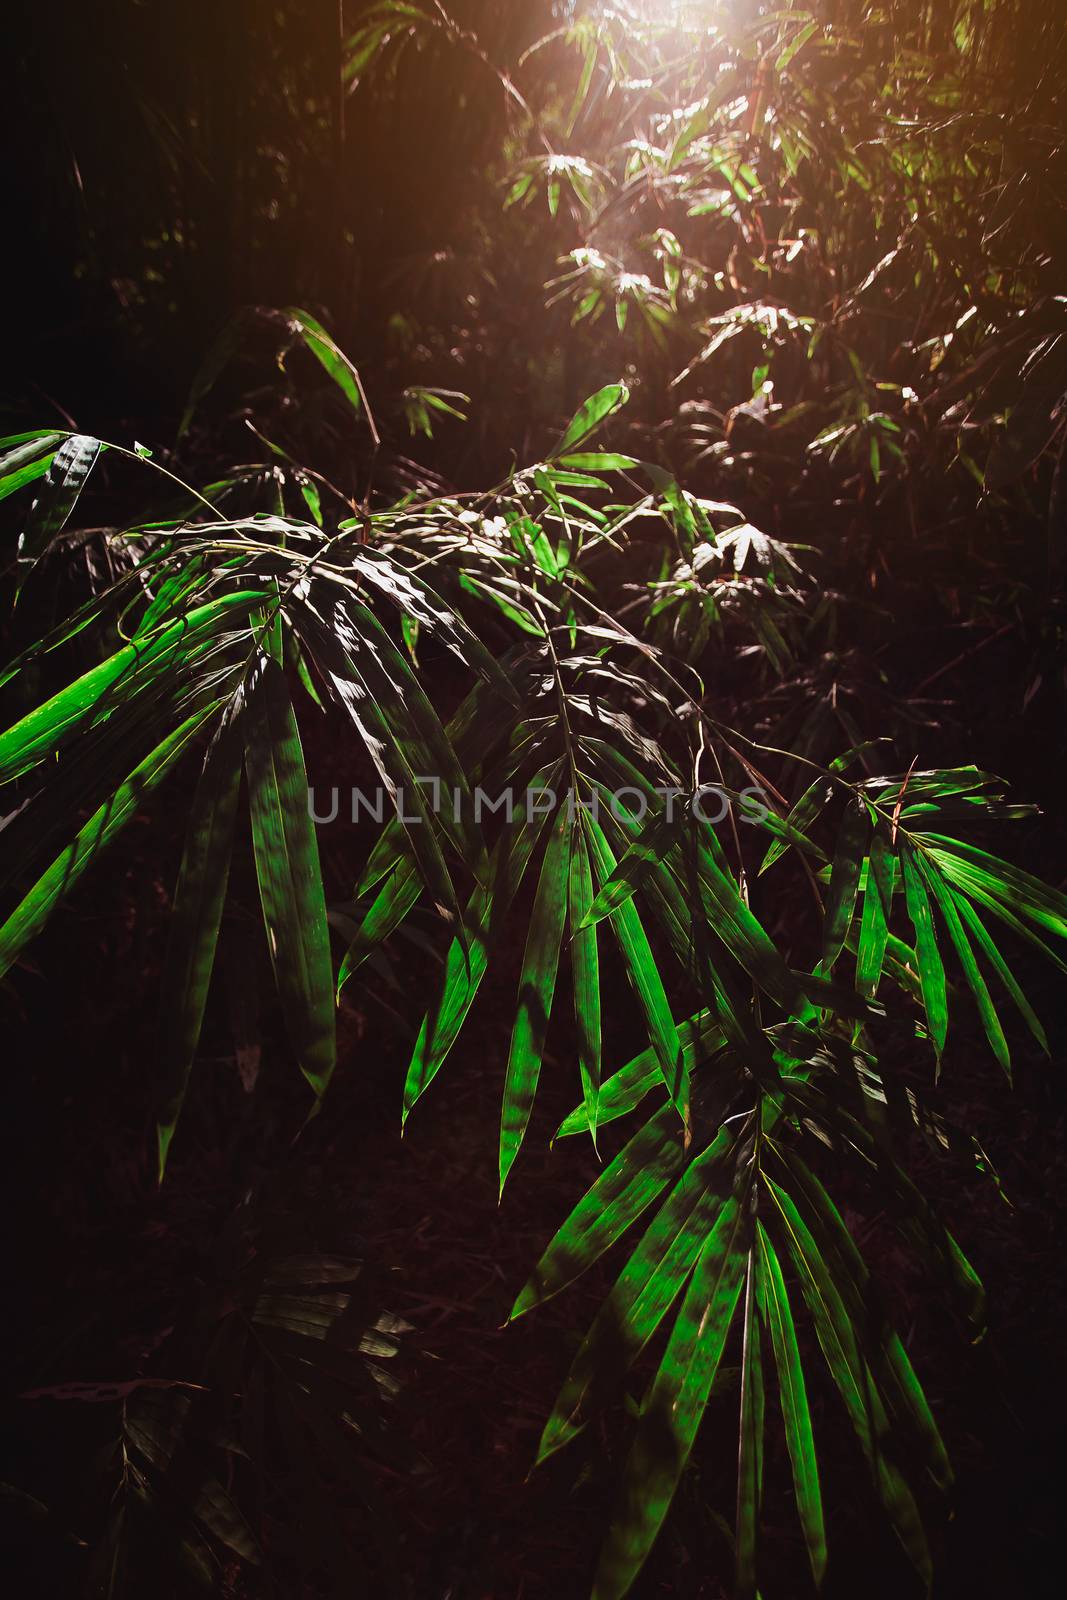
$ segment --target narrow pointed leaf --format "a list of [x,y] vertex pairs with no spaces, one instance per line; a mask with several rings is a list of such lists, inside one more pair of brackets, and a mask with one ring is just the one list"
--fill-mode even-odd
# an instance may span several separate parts
[[826,1564],[826,1541],[820,1481],[805,1380],[790,1304],[779,1260],[771,1240],[762,1224],[757,1224],[757,1232],[762,1274],[764,1314],[769,1325],[778,1379],[781,1412],[792,1470],[795,1498],[816,1587],[821,1586]]
[[501,1191],[523,1140],[535,1097],[555,989],[560,949],[566,917],[573,822],[572,808],[564,802],[553,822],[541,869],[530,922],[520,978],[518,1011],[512,1032],[502,1108],[499,1159],[500,1187]]
[[832,868],[825,914],[823,952],[821,965],[823,972],[830,972],[845,942],[854,912],[867,840],[870,830],[870,816],[862,801],[855,797],[847,808],[839,837]]
[[868,864],[868,871],[857,952],[856,985],[860,993],[873,998],[878,989],[888,938],[888,925],[892,904],[895,863],[894,855],[881,830],[877,830],[871,840]]
[[938,948],[931,906],[924,880],[917,867],[910,848],[905,848],[900,852],[907,909],[915,934],[915,952],[925,1009],[933,1043],[939,1057],[943,1050],[947,1033],[948,1017],[946,982],[944,967]]
[[556,457],[571,452],[594,432],[607,417],[627,403],[630,394],[624,383],[613,383],[605,386],[584,402],[567,427],[554,453]]
[[919,856],[917,863],[926,883],[928,891],[935,898],[960,961],[965,977],[974,997],[986,1036],[996,1058],[1010,1079],[1011,1073],[1010,1054],[1000,1021],[961,919],[956,897],[950,886],[944,883],[934,867],[929,866]]
[[593,1600],[619,1600],[627,1593],[656,1539],[695,1438],[740,1296],[745,1262],[741,1208],[732,1195],[723,1207],[700,1256],[678,1314],[660,1368],[646,1396],[635,1442],[626,1466],[620,1507],[605,1542],[594,1583]]
[[770,1178],[765,1179],[768,1192],[776,1204],[781,1230],[799,1278],[802,1293],[811,1314],[824,1356],[871,1470],[879,1495],[907,1554],[928,1584],[931,1573],[930,1555],[915,1497],[883,1443],[889,1426],[884,1406],[857,1342],[856,1331],[816,1243],[788,1193]]
[[52,862],[0,928],[0,976],[7,972],[26,944],[40,932],[58,903],[71,891],[81,876],[130,819],[183,755],[202,726],[216,711],[218,702],[214,702],[192,714],[139,764],[106,802],[97,809],[66,849]]
[[[489,886],[478,885],[466,910],[467,945],[454,938],[447,953],[443,978],[438,992],[423,1021],[408,1070],[404,1090],[403,1121],[435,1077],[456,1040],[487,969],[490,948],[524,876],[546,820],[543,813],[528,818],[520,808],[497,842],[491,858]],[[555,769],[545,777],[548,788],[556,781]]]
[[725,1161],[737,1142],[738,1129],[722,1128],[705,1151],[689,1163],[648,1225],[578,1351],[541,1437],[538,1462],[568,1443],[613,1395],[619,1382],[641,1353],[677,1299],[730,1191]]
[[953,897],[962,920],[971,933],[976,943],[1000,978],[1036,1041],[1046,1054],[1050,1054],[1047,1036],[1041,1023],[988,931],[964,894],[954,893]]
[[754,1249],[749,1251],[743,1319],[743,1339],[736,1524],[736,1600],[755,1600],[757,1589],[757,1544],[761,1513],[763,1466],[764,1384],[760,1337],[760,1319],[757,1313],[757,1288],[759,1257]]
[[[662,1069],[655,1048],[650,1046],[602,1083],[598,1103],[598,1124],[602,1126],[623,1116],[636,1107],[652,1090],[665,1088]],[[677,1029],[687,1068],[691,1072],[698,1061],[718,1050],[724,1042],[723,1031],[709,1012],[703,1011],[679,1024]],[[557,1131],[556,1138],[567,1137],[587,1131],[586,1110],[584,1103],[571,1112]]]
[[100,440],[75,433],[63,441],[49,464],[39,495],[34,504],[19,542],[19,562],[33,563],[66,525],[102,448]]
[[179,1118],[199,1038],[214,961],[228,879],[233,831],[242,771],[242,744],[239,701],[234,703],[225,715],[208,750],[193,801],[172,913],[161,1001],[162,1026],[158,1055],[157,1118],[158,1176],[162,1183],[169,1148]]
[[576,829],[570,863],[569,899],[570,946],[576,1027],[584,1103],[589,1132],[595,1144],[597,1135],[598,1109],[601,1081],[601,1013],[598,938],[595,927],[586,925],[593,897],[591,868],[586,843],[580,829]]
[[[689,1078],[684,1056],[662,980],[642,924],[632,900],[620,904],[612,914],[612,926],[646,1017],[651,1041],[659,1059],[667,1087],[685,1127],[689,1128]],[[615,870],[616,860],[604,833],[594,818],[583,812],[592,854],[602,882]]]
[[337,980],[338,996],[348,980],[374,950],[399,927],[422,894],[422,878],[416,862],[407,856],[395,865],[366,914],[342,961]]
[[606,1167],[557,1232],[512,1308],[511,1320],[557,1294],[595,1262],[636,1219],[652,1203],[683,1164],[681,1130],[670,1106],[664,1106],[638,1131],[614,1160]]
[[302,1071],[319,1099],[324,1093],[335,1066],[336,1052],[333,977],[328,924],[317,842],[308,809],[308,784],[298,727],[283,672],[271,659],[262,656],[248,696],[246,757],[255,862],[268,945],[291,1043]]

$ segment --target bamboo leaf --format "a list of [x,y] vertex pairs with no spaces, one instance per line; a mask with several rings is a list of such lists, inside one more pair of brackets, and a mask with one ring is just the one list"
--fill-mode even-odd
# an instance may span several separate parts
[[538,1455],[539,1462],[569,1442],[611,1396],[616,1386],[647,1345],[680,1293],[727,1197],[728,1183],[723,1169],[738,1137],[736,1128],[722,1128],[706,1150],[688,1164],[643,1234],[578,1351],[543,1432]]
[[782,1417],[791,1465],[797,1507],[816,1587],[821,1587],[826,1565],[826,1541],[819,1473],[815,1450],[805,1379],[788,1296],[777,1253],[763,1225],[758,1223],[757,1233],[764,1301],[764,1314],[769,1325],[778,1379]]
[[961,918],[970,930],[977,944],[1001,980],[1035,1039],[1045,1053],[1050,1054],[1047,1037],[1041,1023],[988,931],[965,895],[953,892],[953,897]]
[[690,1452],[740,1297],[745,1261],[741,1207],[734,1196],[725,1203],[699,1257],[660,1366],[643,1405],[637,1435],[625,1469],[620,1509],[608,1534],[596,1574],[592,1600],[622,1600],[654,1543]]
[[[642,924],[632,900],[620,904],[612,914],[612,926],[646,1017],[651,1041],[656,1051],[671,1098],[688,1133],[690,1122],[690,1092],[687,1066],[661,976]],[[615,857],[599,823],[584,810],[582,816],[601,883],[616,869]]]
[[422,890],[422,878],[415,860],[405,856],[393,868],[366,914],[342,961],[336,984],[338,996],[347,981],[368,957],[403,921],[420,897]]
[[684,1161],[678,1122],[670,1106],[664,1106],[636,1133],[617,1157],[606,1167],[557,1232],[513,1306],[510,1321],[552,1297],[587,1270],[657,1197]]
[[584,402],[569,424],[553,454],[554,458],[572,452],[596,430],[604,420],[627,403],[630,392],[624,383],[613,383],[604,386]]
[[932,1041],[939,1057],[943,1050],[947,1033],[948,1015],[945,971],[938,948],[931,907],[925,884],[910,848],[901,847],[901,860],[907,909],[915,934],[915,952],[924,1003]]
[[[515,828],[506,828],[495,845],[490,865],[489,886],[479,885],[472,895],[464,920],[468,936],[467,943],[454,938],[447,952],[444,975],[438,994],[424,1017],[406,1077],[402,1118],[405,1123],[413,1107],[433,1080],[453,1046],[487,969],[490,947],[520,885],[546,820],[544,811],[528,818],[523,808],[515,812]],[[556,781],[556,768],[541,775],[550,789]]]
[[206,756],[193,801],[172,913],[160,1008],[162,1026],[158,1052],[157,1131],[159,1182],[163,1179],[169,1148],[178,1122],[199,1038],[213,966],[229,871],[233,830],[242,771],[241,702],[238,697],[225,712]]
[[928,890],[935,898],[960,961],[965,977],[975,999],[984,1030],[993,1052],[1009,1079],[1011,1075],[1010,1054],[1000,1021],[961,919],[957,899],[950,887],[943,882],[936,870],[918,855],[916,863],[925,881]]
[[575,1017],[578,1036],[579,1060],[588,1130],[596,1146],[598,1109],[601,1080],[601,1007],[598,945],[596,929],[586,925],[593,898],[591,869],[586,841],[579,828],[575,833],[571,856],[569,890],[569,913]]
[[738,1600],[753,1600],[757,1592],[757,1544],[761,1513],[763,1468],[764,1385],[760,1338],[760,1319],[757,1313],[758,1256],[753,1248],[748,1255],[743,1323],[743,1340],[736,1526],[736,1591]]
[[114,793],[93,815],[44,873],[0,927],[0,976],[7,972],[26,944],[40,932],[58,903],[71,891],[84,872],[132,817],[185,752],[193,738],[218,707],[217,700],[193,713],[140,763]]
[[512,1032],[502,1108],[499,1158],[500,1189],[501,1193],[524,1136],[535,1097],[555,988],[560,948],[566,916],[573,823],[572,806],[563,803],[552,826],[535,895],[520,978],[518,1012]]
[[856,986],[860,993],[872,999],[877,992],[888,939],[888,924],[891,913],[894,883],[895,857],[882,832],[877,829],[870,843],[867,878],[857,951]]
[[[598,1125],[602,1126],[623,1116],[633,1109],[656,1087],[665,1087],[658,1054],[651,1045],[601,1084],[598,1105]],[[709,1012],[704,1011],[678,1024],[677,1029],[687,1069],[691,1072],[698,1062],[721,1048],[725,1038],[722,1030]],[[570,1137],[588,1130],[585,1102],[571,1112],[558,1129],[556,1138]]]
[[860,874],[870,827],[870,816],[862,801],[857,797],[850,802],[845,814],[832,867],[824,924],[824,940],[821,970],[829,974],[845,942],[852,921],[860,880]]
[[930,1555],[915,1497],[883,1443],[888,1427],[884,1406],[868,1367],[860,1353],[855,1329],[822,1255],[789,1194],[770,1178],[765,1177],[766,1189],[776,1205],[782,1233],[799,1278],[802,1293],[814,1322],[819,1342],[873,1476],[879,1495],[906,1552],[928,1585],[931,1574]]
[[336,1061],[333,975],[326,910],[317,843],[308,810],[308,784],[298,727],[283,672],[268,656],[261,657],[249,690],[246,718],[246,759],[255,861],[266,934],[289,1037],[300,1066],[318,1100],[325,1092]]
[[40,493],[34,503],[19,543],[19,559],[21,563],[32,564],[65,527],[102,448],[101,442],[93,437],[73,433],[59,446],[47,469]]

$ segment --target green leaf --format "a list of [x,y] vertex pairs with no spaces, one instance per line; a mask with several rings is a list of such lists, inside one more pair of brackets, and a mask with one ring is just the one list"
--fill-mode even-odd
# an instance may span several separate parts
[[945,972],[938,948],[929,896],[911,848],[903,846],[900,853],[907,910],[915,932],[915,954],[930,1033],[938,1057],[942,1053],[947,1033],[948,1015]]
[[422,879],[417,862],[412,858],[406,857],[395,865],[366,914],[342,961],[336,987],[338,996],[348,980],[364,961],[403,921],[420,897],[422,890]]
[[964,895],[953,892],[953,897],[962,920],[970,929],[979,947],[1001,980],[1035,1039],[1046,1054],[1050,1054],[1047,1037],[1041,1023],[988,931],[967,899]]
[[601,1073],[601,1013],[598,940],[595,927],[585,926],[593,899],[592,876],[587,845],[579,828],[575,833],[571,856],[569,890],[569,921],[571,932],[571,956],[576,1026],[585,1111],[590,1135],[596,1145]]
[[855,1329],[819,1249],[789,1194],[770,1178],[765,1176],[767,1190],[777,1207],[781,1228],[828,1366],[870,1468],[882,1502],[908,1555],[928,1584],[931,1576],[930,1556],[917,1505],[911,1491],[884,1442],[888,1424],[883,1402],[860,1350]]
[[0,458],[0,501],[43,475],[49,470],[57,448],[64,436],[55,432],[38,432],[0,440],[0,445],[5,447]]
[[749,1251],[744,1311],[736,1525],[736,1600],[753,1600],[757,1592],[757,1543],[761,1512],[763,1468],[764,1388],[760,1335],[760,1320],[757,1313],[758,1258],[754,1249]]
[[0,928],[0,976],[7,972],[25,945],[41,931],[57,904],[71,891],[81,876],[114,837],[138,811],[149,796],[185,752],[192,740],[220,703],[216,701],[192,714],[136,767],[114,793],[94,814],[42,875]]
[[856,985],[861,994],[873,999],[877,992],[888,939],[888,924],[891,912],[894,885],[895,857],[880,828],[875,833],[871,841],[857,956]]
[[184,617],[161,628],[154,636],[122,648],[0,734],[0,784],[16,778],[56,751],[100,715],[137,690],[160,679],[177,661],[187,666],[212,640],[222,626],[270,597],[264,591],[240,591],[189,611]]
[[645,823],[640,834],[629,847],[595,897],[587,914],[587,925],[592,927],[633,896],[677,842],[683,826],[682,816],[668,820],[666,814],[655,815]]
[[[333,691],[360,734],[369,755],[406,828],[408,841],[427,885],[437,904],[462,927],[462,916],[438,835],[438,827],[417,777],[434,775],[433,761],[414,733],[401,696],[387,679],[377,659],[338,604],[326,624],[309,603],[293,611]],[[368,678],[360,669],[368,663]],[[424,770],[417,774],[412,761]]]
[[[677,1299],[724,1203],[729,1188],[723,1170],[726,1159],[736,1145],[738,1129],[722,1128],[707,1149],[689,1163],[644,1232],[577,1353],[541,1437],[538,1462],[568,1443],[611,1397],[618,1383],[641,1353]],[[736,1079],[718,1099],[724,1105],[736,1086]],[[663,1119],[669,1107],[657,1114]]]
[[738,1200],[733,1196],[725,1203],[699,1257],[660,1366],[644,1402],[637,1435],[625,1469],[621,1506],[605,1541],[594,1583],[593,1600],[619,1600],[626,1594],[655,1541],[689,1454],[702,1416],[740,1296],[745,1260],[742,1214]]
[[520,978],[518,1011],[512,1032],[502,1108],[499,1159],[500,1192],[523,1140],[535,1097],[555,988],[561,942],[566,918],[573,823],[573,809],[566,801],[560,807],[548,840],[531,916]]
[[870,829],[870,815],[862,801],[857,797],[850,802],[845,814],[832,867],[825,915],[823,952],[820,970],[829,974],[845,942],[854,912],[867,840]]
[[1067,896],[1008,863],[966,842],[931,833],[916,836],[924,845],[931,844],[929,854],[943,872],[967,890],[971,882],[979,884],[989,893],[1051,932],[1067,939]]
[[[626,900],[611,915],[613,929],[646,1017],[651,1042],[656,1051],[671,1098],[688,1133],[690,1126],[690,1096],[688,1070],[663,983],[643,926],[632,900]],[[583,809],[582,818],[601,882],[607,879],[616,868],[615,857],[599,823]]]
[[570,453],[596,430],[604,420],[627,403],[630,391],[623,382],[607,384],[585,401],[570,422],[553,454],[553,458]]
[[[443,979],[439,992],[424,1018],[408,1070],[404,1091],[403,1122],[439,1071],[457,1037],[487,969],[489,952],[520,884],[546,820],[544,812],[527,819],[522,807],[515,812],[514,829],[507,827],[498,840],[491,859],[489,886],[479,885],[470,899],[464,921],[469,940],[453,939],[447,953]],[[557,780],[558,767],[539,774],[550,789]]]
[[806,1223],[832,1275],[857,1331],[857,1339],[888,1406],[909,1428],[922,1453],[924,1466],[940,1489],[948,1490],[954,1478],[945,1446],[921,1386],[898,1334],[891,1326],[880,1308],[869,1272],[842,1217],[821,1183],[794,1150],[777,1150],[777,1154],[796,1185],[794,1200],[804,1202]]
[[255,861],[267,939],[289,1037],[302,1071],[318,1099],[324,1094],[336,1061],[334,991],[329,933],[317,842],[308,807],[308,783],[298,728],[283,671],[268,657],[262,655],[249,689],[246,717],[246,759]]
[[993,1052],[1009,1079],[1011,1075],[1010,1054],[999,1018],[960,917],[957,898],[952,890],[940,877],[935,868],[927,864],[921,856],[916,856],[916,863],[924,879],[928,890],[935,898],[960,961],[965,977],[975,999],[984,1030]]
[[826,1541],[820,1482],[804,1374],[787,1292],[777,1253],[763,1225],[757,1223],[757,1237],[761,1268],[764,1314],[770,1330],[778,1378],[781,1411],[792,1472],[797,1507],[816,1587],[821,1587],[826,1565]]
[[417,776],[437,778],[446,792],[440,812],[443,827],[475,877],[485,878],[487,867],[484,842],[474,818],[474,804],[466,776],[448,736],[416,674],[370,609],[351,599],[345,608],[338,607],[334,620],[334,632],[355,661],[399,740],[411,768],[421,768]]
[[295,307],[287,307],[284,313],[309,349],[344,395],[355,413],[366,414],[374,438],[377,433],[367,405],[358,371],[320,322],[307,312]]
[[566,468],[581,472],[626,471],[639,467],[642,463],[636,458],[625,454],[603,451],[592,451],[567,454],[560,458],[560,465]]
[[[647,1094],[657,1087],[665,1087],[658,1055],[654,1047],[649,1046],[601,1085],[598,1103],[598,1125],[602,1126],[621,1117],[634,1109]],[[679,1023],[677,1029],[687,1070],[691,1071],[698,1062],[721,1048],[725,1038],[721,1028],[709,1011],[701,1011],[694,1017]],[[583,1102],[570,1113],[557,1130],[556,1139],[585,1132],[588,1128],[586,1108]]]
[[[838,787],[829,775],[842,773],[878,742],[871,740],[856,746],[831,761],[825,777],[820,777],[813,781],[789,812],[787,822],[802,833],[820,814]],[[789,847],[787,841],[776,840],[769,848],[759,870],[761,874]]]
[[668,1104],[655,1113],[599,1176],[557,1232],[512,1308],[511,1321],[560,1292],[591,1266],[654,1201],[684,1162],[680,1131],[673,1110]]
[[227,887],[234,825],[242,772],[242,736],[239,696],[228,708],[208,750],[193,801],[173,907],[160,1005],[161,1031],[158,1048],[157,1131],[159,1182],[163,1180],[168,1152],[181,1111],[201,1029]]
[[93,437],[75,434],[64,440],[57,450],[48,467],[40,493],[33,506],[24,531],[19,541],[19,562],[33,563],[65,526],[102,448],[101,442]]

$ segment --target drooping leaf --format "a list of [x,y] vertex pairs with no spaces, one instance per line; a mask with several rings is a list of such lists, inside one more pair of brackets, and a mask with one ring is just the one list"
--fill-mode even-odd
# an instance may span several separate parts
[[[523,878],[546,819],[544,810],[527,817],[525,808],[519,808],[495,845],[490,864],[489,886],[479,885],[472,895],[464,918],[469,942],[453,939],[446,956],[445,969],[441,985],[423,1020],[407,1074],[404,1091],[403,1121],[437,1074],[456,1039],[487,969],[490,948]],[[541,775],[550,790],[557,779],[556,767]]]
[[744,1297],[741,1396],[736,1524],[736,1589],[738,1600],[753,1600],[757,1592],[757,1545],[762,1506],[764,1404],[764,1383],[760,1336],[761,1321],[757,1309],[760,1261],[753,1247],[749,1252]]
[[415,859],[405,857],[394,866],[362,921],[344,956],[337,978],[338,996],[346,983],[378,945],[399,927],[421,895],[422,881]]
[[199,1039],[228,882],[232,837],[242,770],[241,698],[237,697],[225,714],[208,750],[192,804],[183,857],[173,904],[160,1010],[162,1024],[158,1051],[157,1108],[158,1173],[162,1183],[169,1148],[179,1117]]
[[571,854],[568,907],[575,1015],[583,1093],[588,1128],[595,1145],[597,1136],[598,1108],[601,1080],[601,1006],[598,943],[596,928],[586,925],[593,899],[592,874],[586,842],[580,828],[575,830]]
[[861,800],[854,798],[847,808],[841,829],[832,868],[825,914],[823,950],[821,968],[826,973],[830,972],[845,942],[854,912],[867,840],[871,826],[869,813]]
[[[636,1107],[653,1089],[665,1087],[658,1054],[651,1045],[601,1084],[598,1102],[598,1124],[602,1126],[625,1115]],[[687,1068],[691,1072],[699,1059],[714,1054],[724,1043],[724,1033],[708,1011],[704,1011],[679,1023],[677,1029]],[[584,1101],[570,1113],[557,1130],[556,1138],[568,1137],[588,1130]]]
[[951,888],[943,882],[935,869],[917,855],[916,862],[929,894],[934,897],[960,961],[965,977],[974,997],[985,1033],[995,1056],[1010,1079],[1011,1073],[1010,1054],[1000,1021],[961,919],[957,898]]
[[792,1260],[828,1366],[874,1478],[881,1500],[910,1559],[928,1584],[931,1573],[930,1554],[915,1498],[885,1442],[888,1423],[883,1403],[869,1369],[860,1352],[857,1333],[821,1253],[789,1194],[769,1177],[764,1181],[778,1211],[778,1224]]
[[573,808],[564,802],[554,820],[545,853],[532,910],[520,978],[517,1015],[513,1028],[506,1072],[501,1121],[499,1171],[501,1192],[524,1137],[537,1087],[555,989],[561,942],[566,918],[573,824]]
[[740,1297],[745,1263],[744,1232],[740,1203],[732,1195],[724,1204],[699,1257],[657,1373],[644,1402],[635,1440],[624,1473],[621,1503],[605,1542],[595,1578],[593,1600],[619,1600],[626,1594],[658,1534],[690,1452]]
[[769,1326],[777,1373],[783,1425],[791,1464],[796,1502],[816,1587],[821,1586],[826,1564],[826,1541],[820,1482],[804,1373],[788,1296],[777,1253],[763,1225],[758,1223],[757,1237],[762,1273],[764,1315]]
[[215,701],[193,713],[136,767],[108,800],[98,808],[0,927],[0,976],[7,972],[26,944],[40,932],[58,903],[72,890],[80,877],[131,818],[186,751],[193,738],[218,707]]
[[[644,1010],[651,1040],[657,1054],[668,1090],[685,1127],[690,1128],[690,1093],[687,1066],[661,976],[639,916],[632,900],[625,900],[611,913],[611,922],[636,992]],[[582,818],[601,883],[615,871],[616,860],[600,824],[588,813],[583,811]]]
[[900,854],[907,909],[915,934],[915,952],[924,1005],[933,1043],[939,1057],[944,1047],[948,1023],[947,993],[944,967],[938,948],[930,901],[925,884],[909,848],[903,847]]
[[589,1267],[658,1196],[683,1163],[682,1141],[677,1119],[669,1105],[657,1111],[604,1170],[555,1235],[511,1311],[512,1320],[558,1293]]
[[876,830],[870,844],[867,878],[857,952],[856,985],[859,992],[872,998],[877,992],[888,939],[888,925],[892,906],[895,866],[895,858],[882,830]]
[[19,561],[24,564],[32,564],[62,531],[70,516],[102,448],[101,442],[93,437],[73,433],[59,446],[49,465],[39,494],[34,504],[19,542]]
[[[578,1351],[542,1435],[538,1457],[540,1461],[569,1442],[611,1396],[678,1298],[729,1191],[725,1165],[738,1137],[738,1128],[723,1127],[702,1154],[688,1164],[644,1232]],[[550,1250],[564,1237],[562,1229]],[[514,1314],[526,1307],[521,1299]],[[607,1246],[598,1239],[600,1253]],[[592,1190],[583,1205],[594,1198]]]
[[308,784],[298,726],[282,669],[269,657],[261,656],[249,689],[246,714],[246,761],[256,870],[269,950],[291,1043],[302,1071],[319,1100],[325,1092],[336,1063],[334,989],[328,924],[317,842],[308,807]]

